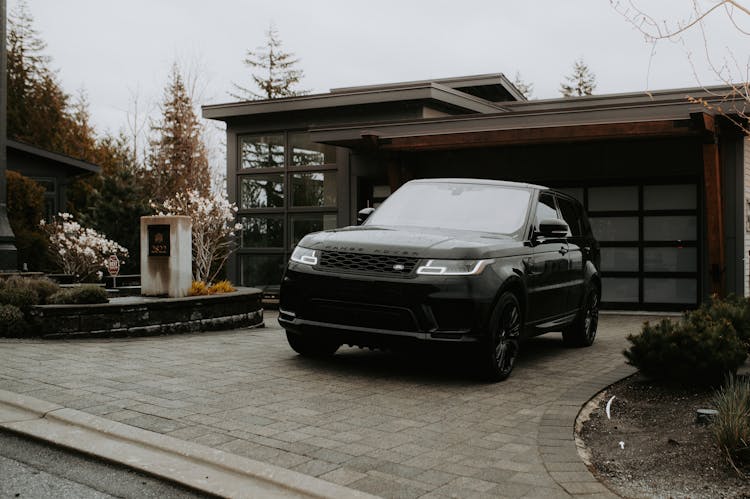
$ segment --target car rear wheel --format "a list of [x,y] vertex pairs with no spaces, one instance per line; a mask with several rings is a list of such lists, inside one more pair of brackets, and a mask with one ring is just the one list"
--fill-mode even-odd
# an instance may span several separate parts
[[491,317],[489,334],[482,349],[485,375],[488,380],[495,382],[505,380],[511,374],[519,351],[522,322],[520,305],[514,294],[507,292],[500,297]]
[[294,351],[303,356],[320,358],[332,356],[340,346],[339,343],[328,340],[291,333],[287,331],[286,334],[289,345]]
[[583,304],[583,308],[580,311],[578,316],[573,324],[567,328],[563,330],[563,341],[566,346],[577,347],[587,347],[593,344],[597,334],[599,311],[599,293],[597,288],[593,287],[587,291]]

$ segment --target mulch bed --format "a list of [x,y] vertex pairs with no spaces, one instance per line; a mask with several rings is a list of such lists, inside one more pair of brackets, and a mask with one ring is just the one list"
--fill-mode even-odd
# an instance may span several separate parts
[[[583,423],[579,436],[585,444],[594,474],[615,492],[626,497],[750,498],[750,469],[741,470],[745,476],[741,477],[731,466],[714,440],[710,427],[695,424],[695,409],[710,408],[713,391],[700,389],[678,389],[657,385],[636,374],[610,387],[599,400],[599,404],[591,413],[589,420]],[[611,420],[606,415],[606,403],[614,396],[610,409]]]

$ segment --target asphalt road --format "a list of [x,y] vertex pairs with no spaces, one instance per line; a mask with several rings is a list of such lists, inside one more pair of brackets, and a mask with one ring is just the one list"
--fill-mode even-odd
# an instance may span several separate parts
[[10,498],[57,499],[62,497],[81,499],[127,498],[201,498],[205,496],[133,471],[123,467],[102,462],[84,455],[54,447],[41,442],[21,437],[7,431],[0,431],[0,499]]

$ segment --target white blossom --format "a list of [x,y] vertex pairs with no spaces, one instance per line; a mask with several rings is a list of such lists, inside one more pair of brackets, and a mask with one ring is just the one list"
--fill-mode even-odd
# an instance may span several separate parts
[[128,250],[117,243],[108,239],[103,235],[90,228],[83,228],[79,223],[75,222],[72,215],[68,213],[60,213],[48,223],[39,223],[49,239],[51,253],[63,272],[74,276],[81,280],[101,271],[105,259],[110,255],[114,254],[121,258],[128,258]]
[[201,196],[197,190],[193,190],[186,193],[178,193],[172,198],[167,200],[161,205],[151,204],[160,216],[169,215],[186,215],[191,217],[192,224],[193,280],[209,282],[213,281],[219,272],[236,245],[234,237],[234,231],[242,230],[242,225],[235,222],[236,205],[229,202],[225,194],[213,196]]

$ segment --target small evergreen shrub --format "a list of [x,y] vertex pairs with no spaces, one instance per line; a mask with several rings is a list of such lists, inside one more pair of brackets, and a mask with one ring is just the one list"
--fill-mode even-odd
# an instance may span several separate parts
[[72,299],[70,289],[62,289],[55,293],[48,298],[48,304],[56,305],[67,304],[72,304]]
[[713,433],[720,448],[726,452],[728,458],[738,465],[750,463],[750,378],[737,378],[729,375],[725,384],[715,395],[713,401],[714,406],[718,413],[712,425]]
[[25,319],[24,314],[19,307],[12,305],[4,304],[0,306],[0,336],[20,337],[25,335],[28,332],[29,328],[28,324]]
[[716,295],[712,295],[709,301],[703,304],[699,309],[685,313],[685,320],[699,324],[706,321],[706,316],[713,321],[718,321],[724,319],[730,322],[742,341],[750,350],[750,302],[746,298],[733,295],[721,299]]
[[39,297],[40,304],[46,304],[49,297],[60,290],[59,284],[46,277],[44,278],[29,280],[29,286],[36,291]]
[[108,299],[106,290],[100,286],[92,285],[82,285],[77,287],[62,290],[49,297],[48,303],[53,304],[88,304],[107,303]]
[[13,286],[12,283],[7,283],[0,291],[0,304],[7,305],[12,305],[20,309],[24,314],[28,313],[33,305],[38,305],[40,302],[37,292],[29,286]]
[[60,290],[59,285],[50,279],[45,277],[39,278],[27,278],[19,276],[13,276],[5,281],[5,289],[12,289],[27,288],[33,290],[38,295],[38,304],[46,304],[48,297]]
[[235,289],[229,280],[223,280],[218,282],[211,285],[208,289],[209,294],[217,294],[230,293],[236,291],[236,287]]
[[747,357],[747,351],[730,322],[726,320],[713,321],[707,313],[695,315],[694,320],[675,322],[665,319],[654,325],[645,323],[640,334],[627,336],[631,346],[623,352],[628,363],[638,368],[642,373],[651,378],[673,383],[684,384],[718,385],[727,373],[734,373]]

